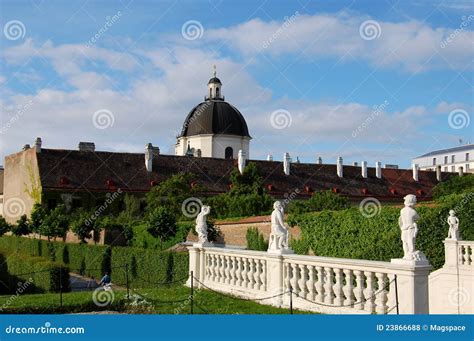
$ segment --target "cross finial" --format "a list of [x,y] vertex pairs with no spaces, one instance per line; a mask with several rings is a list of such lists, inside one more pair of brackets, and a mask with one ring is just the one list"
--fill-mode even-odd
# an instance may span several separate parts
[[216,77],[216,73],[217,73],[216,69],[216,65],[214,63],[213,68],[213,77]]

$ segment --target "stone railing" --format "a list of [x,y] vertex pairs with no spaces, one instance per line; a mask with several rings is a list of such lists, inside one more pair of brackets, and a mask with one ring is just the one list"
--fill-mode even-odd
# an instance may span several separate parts
[[409,262],[383,262],[297,255],[291,254],[279,255],[265,252],[213,247],[201,247],[197,244],[190,248],[190,268],[195,280],[193,285],[197,287],[205,287],[244,298],[258,300],[262,303],[283,307],[289,306],[291,300],[295,308],[319,312],[341,314],[345,313],[354,314],[394,314],[398,312],[402,314],[428,313],[428,275],[431,268],[430,264],[414,265]]
[[474,241],[458,241],[457,246],[458,250],[458,258],[459,256],[458,264],[461,266],[465,266],[474,267]]

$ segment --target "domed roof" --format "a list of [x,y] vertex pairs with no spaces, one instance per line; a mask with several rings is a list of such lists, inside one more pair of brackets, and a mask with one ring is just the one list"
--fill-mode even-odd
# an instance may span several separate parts
[[250,137],[246,122],[242,114],[232,105],[222,100],[213,99],[209,99],[199,104],[190,111],[185,120],[180,136],[190,136],[204,134],[223,134]]
[[208,84],[216,83],[221,84],[222,84],[222,83],[219,78],[215,77],[211,78],[208,82]]

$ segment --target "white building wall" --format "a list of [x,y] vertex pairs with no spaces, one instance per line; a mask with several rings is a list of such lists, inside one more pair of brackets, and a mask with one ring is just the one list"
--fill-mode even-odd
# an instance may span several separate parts
[[463,172],[474,172],[474,147],[463,151],[451,152],[441,152],[434,155],[424,157],[414,158],[412,161],[412,165],[418,163],[420,170],[436,170],[436,166],[440,165],[443,172],[458,172],[460,167],[463,167]]
[[199,135],[179,138],[177,143],[175,146],[175,155],[186,155],[189,143],[190,147],[196,150],[200,149],[202,158],[203,157],[225,158],[225,149],[230,146],[233,150],[233,158],[237,160],[239,148],[246,152],[247,158],[249,157],[249,150],[250,138],[231,135],[215,135],[207,134],[205,135]]

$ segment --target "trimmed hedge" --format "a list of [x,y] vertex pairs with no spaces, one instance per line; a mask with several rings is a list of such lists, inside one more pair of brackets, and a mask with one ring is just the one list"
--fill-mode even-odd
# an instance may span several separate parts
[[11,293],[21,289],[21,293],[27,292],[31,293],[54,292],[59,292],[62,284],[62,292],[70,291],[69,282],[69,269],[61,263],[49,261],[41,257],[33,257],[0,249],[0,258],[3,264],[0,269],[0,280],[9,287],[6,291]]
[[[341,211],[325,211],[294,216],[290,216],[289,221],[291,226],[297,225],[301,228],[302,234],[301,240],[295,242],[294,249],[298,252],[304,254],[312,250],[316,255],[321,256],[388,261],[392,258],[399,258],[403,256],[403,252],[398,223],[400,208],[383,206],[378,214],[368,219],[362,215],[358,208],[352,208]],[[416,208],[420,216],[418,223],[419,233],[417,240],[417,249],[423,251],[435,269],[440,268],[444,263],[444,247],[443,240],[447,237],[448,227],[446,220],[450,209],[454,209],[460,221],[460,232],[463,239],[468,240],[474,240],[474,201],[472,192],[462,195],[452,195],[444,198],[431,207],[425,206],[420,206]]]
[[263,234],[259,232],[258,228],[254,227],[251,227],[247,229],[246,235],[247,249],[252,250],[262,251],[266,251],[268,248],[268,243],[264,238]]

